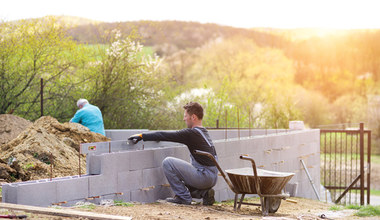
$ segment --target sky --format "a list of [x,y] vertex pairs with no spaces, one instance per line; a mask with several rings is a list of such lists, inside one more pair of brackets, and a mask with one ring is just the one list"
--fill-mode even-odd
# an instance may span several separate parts
[[0,0],[0,20],[9,21],[21,19],[42,17],[48,15],[64,15],[81,17],[106,22],[149,20],[161,21],[165,20],[192,21],[203,23],[213,23],[235,27],[252,28],[262,27],[269,28],[318,28],[341,29],[360,29],[373,28],[380,29],[380,1],[373,0],[253,0]]

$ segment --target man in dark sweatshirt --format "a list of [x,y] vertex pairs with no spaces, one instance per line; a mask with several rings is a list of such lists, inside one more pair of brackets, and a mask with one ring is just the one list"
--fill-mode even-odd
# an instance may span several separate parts
[[197,150],[208,152],[212,154],[217,159],[215,148],[206,128],[202,127],[203,109],[199,103],[195,102],[189,102],[184,107],[184,120],[188,128],[177,131],[163,132],[165,131],[154,132],[132,135],[127,139],[137,142],[141,140],[148,141],[165,141],[176,142],[184,144],[187,146],[190,152],[190,157],[191,163],[174,157],[166,157],[163,161],[163,168],[165,175],[175,194],[175,198],[168,198],[167,201],[172,203],[183,204],[191,204],[192,198],[203,198],[203,205],[211,205],[215,202],[214,195],[214,190],[211,188],[217,183],[217,178],[218,170],[213,161],[206,156],[195,154],[194,151]]

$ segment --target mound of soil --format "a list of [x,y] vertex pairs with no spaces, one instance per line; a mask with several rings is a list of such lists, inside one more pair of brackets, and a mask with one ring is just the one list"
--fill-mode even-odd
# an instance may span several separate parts
[[18,136],[21,132],[28,128],[33,123],[23,118],[10,114],[0,114],[0,146],[7,143]]
[[[58,122],[55,118],[48,116],[44,116],[37,120],[27,129],[22,132],[13,140],[1,146],[1,154],[0,158],[3,162],[2,165],[7,164],[12,169],[17,170],[16,174],[12,173],[10,169],[6,170],[0,166],[0,178],[5,179],[8,181],[45,179],[44,178],[78,175],[79,171],[79,149],[80,143],[101,142],[111,140],[100,134],[92,132],[86,127],[76,123],[71,123],[67,122],[62,124]],[[84,173],[86,168],[84,155],[81,155],[81,172]]]

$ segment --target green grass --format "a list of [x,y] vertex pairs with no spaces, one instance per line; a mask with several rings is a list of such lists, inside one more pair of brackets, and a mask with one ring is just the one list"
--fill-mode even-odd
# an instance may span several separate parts
[[354,215],[356,216],[363,217],[380,216],[380,206],[374,206],[370,205],[366,206],[354,205],[341,206],[337,205],[332,205],[329,210],[334,211],[340,211],[344,209],[349,209],[358,210]]
[[329,210],[334,211],[339,211],[344,209],[344,207],[342,206],[336,205],[334,205],[330,207]]
[[377,190],[371,189],[370,193],[371,195],[380,196],[380,190]]
[[360,208],[358,212],[355,213],[356,216],[364,217],[375,216],[380,216],[380,206],[374,206],[370,205],[368,206],[364,206]]
[[359,205],[349,204],[351,205],[344,206],[348,209],[351,209],[358,210],[362,207]]
[[96,208],[96,205],[94,204],[87,204],[89,205],[84,205],[77,207],[80,208],[84,209],[88,209],[92,210]]
[[122,200],[118,201],[120,200],[114,200],[114,205],[116,206],[118,206],[129,207],[134,205],[131,203],[123,202]]

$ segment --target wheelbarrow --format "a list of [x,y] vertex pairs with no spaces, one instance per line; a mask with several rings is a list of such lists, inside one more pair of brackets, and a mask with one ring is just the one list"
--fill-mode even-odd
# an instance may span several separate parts
[[[283,194],[282,191],[286,184],[294,175],[294,173],[281,172],[277,172],[260,169],[257,169],[253,158],[246,156],[240,156],[240,159],[251,161],[252,167],[225,170],[229,178],[227,178],[223,171],[213,156],[207,152],[195,150],[196,154],[207,156],[214,162],[222,176],[230,188],[235,193],[234,206],[234,211],[239,210],[242,204],[248,205],[261,206],[262,213],[265,217],[269,213],[274,213],[278,210],[281,203],[281,199],[285,199],[289,197],[289,194]],[[260,198],[260,203],[253,203],[243,202],[244,198],[246,194],[257,194]],[[238,199],[238,194],[242,194],[239,202]]]

